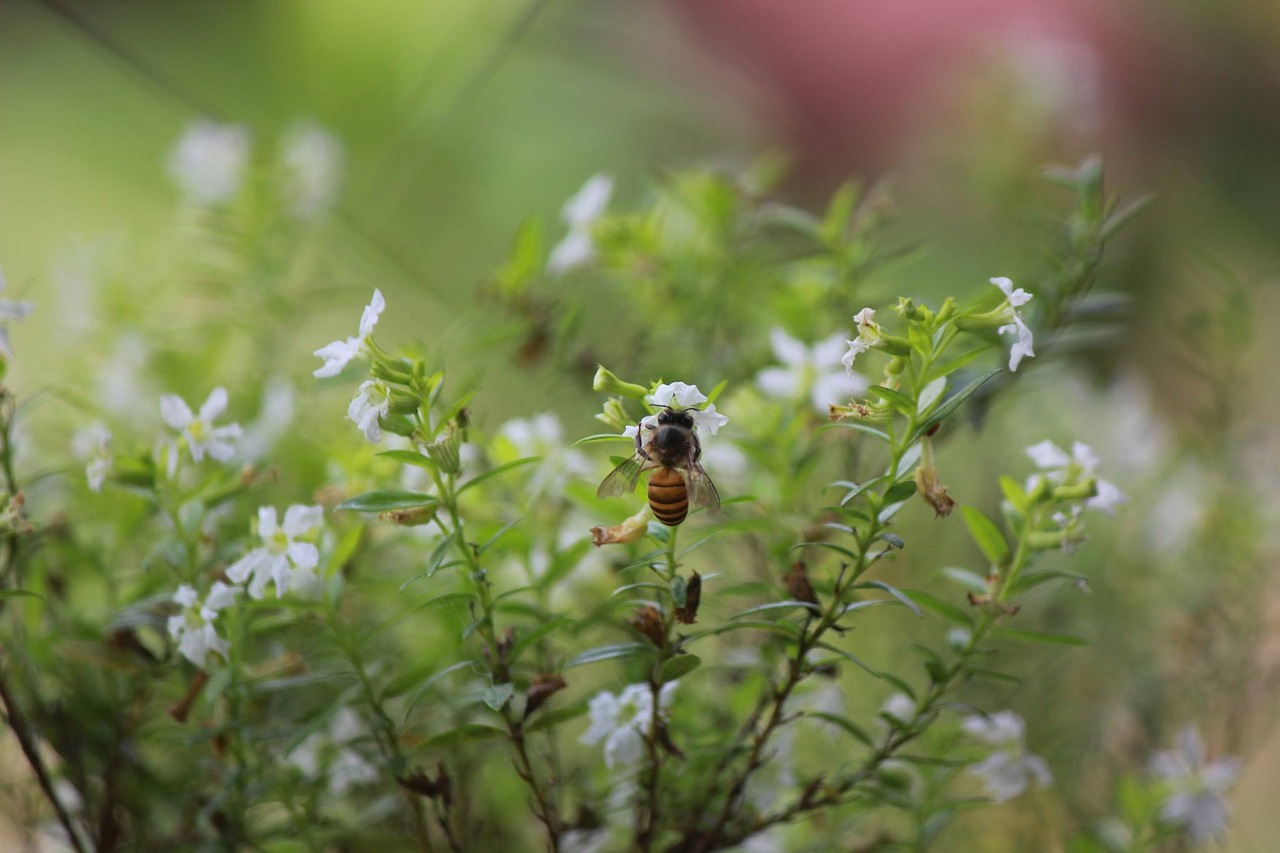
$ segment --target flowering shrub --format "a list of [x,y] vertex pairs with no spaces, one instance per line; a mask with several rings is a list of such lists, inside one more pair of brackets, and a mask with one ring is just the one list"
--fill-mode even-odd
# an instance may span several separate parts
[[[1026,434],[981,487],[948,479],[950,437],[1038,366],[1070,330],[1106,314],[1091,294],[1104,245],[1134,211],[1105,198],[1096,162],[1054,175],[1077,194],[1066,255],[1040,287],[997,276],[941,298],[880,298],[872,284],[884,198],[844,187],[821,217],[781,203],[747,179],[703,170],[674,175],[636,212],[611,211],[612,179],[597,175],[564,207],[565,237],[547,250],[536,221],[522,226],[511,257],[482,291],[522,364],[564,374],[550,408],[492,426],[486,386],[460,383],[431,348],[380,337],[379,318],[398,307],[375,288],[353,335],[317,348],[272,329],[249,348],[294,373],[314,351],[313,378],[350,396],[346,428],[333,394],[307,398],[307,424],[294,423],[292,390],[263,382],[262,414],[242,428],[227,413],[248,411],[226,376],[195,413],[179,393],[159,394],[156,430],[128,417],[87,425],[76,443],[79,466],[43,490],[15,448],[24,388],[4,388],[0,419],[5,490],[0,698],[62,842],[74,848],[193,846],[599,850],[795,849],[813,831],[848,846],[927,846],[975,804],[1044,795],[1056,774],[1037,748],[1037,725],[992,699],[1018,655],[1083,641],[1042,626],[1034,602],[1061,583],[1087,585],[1089,570],[1063,561],[1126,500],[1097,453],[1071,435]],[[1202,842],[1220,831],[1233,764],[1208,764],[1194,735],[1155,759],[1144,805],[1085,843],[1124,850],[1178,833]],[[170,165],[198,219],[243,200],[251,143],[243,129],[200,124],[183,139]],[[331,202],[341,150],[319,129],[302,124],[286,136],[276,206],[295,217],[313,217]],[[935,565],[926,546],[943,526],[966,532]],[[288,227],[244,253],[251,260],[299,236]],[[588,278],[614,286],[604,303],[580,285]],[[590,409],[603,431],[571,438]],[[19,321],[29,308],[4,302],[3,320]],[[201,366],[222,365],[212,340]]]

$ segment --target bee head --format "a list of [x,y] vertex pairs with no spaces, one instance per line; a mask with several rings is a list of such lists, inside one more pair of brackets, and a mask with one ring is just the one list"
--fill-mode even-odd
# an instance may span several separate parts
[[676,410],[666,406],[657,416],[657,422],[659,426],[666,425],[673,425],[689,429],[694,428],[694,421],[692,415],[689,410]]

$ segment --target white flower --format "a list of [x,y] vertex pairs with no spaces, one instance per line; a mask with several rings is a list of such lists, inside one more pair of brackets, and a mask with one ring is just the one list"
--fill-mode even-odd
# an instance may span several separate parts
[[728,417],[718,412],[714,404],[710,404],[701,410],[692,410],[691,413],[695,426],[709,431],[712,436],[716,435],[719,428],[728,423]]
[[1239,774],[1239,760],[1229,757],[1224,757],[1206,765],[1203,743],[1195,729],[1189,727],[1178,735],[1175,750],[1156,752],[1151,761],[1152,772],[1167,783],[1169,792],[1161,804],[1160,818],[1165,822],[1185,828],[1192,841],[1198,844],[1206,843],[1221,833],[1227,822],[1229,811],[1225,796]]
[[642,418],[638,425],[630,425],[624,428],[623,435],[634,439],[642,429],[646,431],[652,431],[657,429],[657,415],[649,415]]
[[858,337],[845,342],[848,348],[840,360],[850,378],[854,377],[852,367],[857,356],[870,350],[871,347],[882,334],[880,327],[874,320],[875,310],[869,307],[864,307],[853,317],[858,329]]
[[292,125],[281,140],[280,162],[284,181],[283,189],[291,210],[299,218],[309,218],[328,209],[336,195],[342,172],[343,151],[340,141],[332,134],[313,121],[299,121]]
[[1052,784],[1052,775],[1044,759],[1026,751],[1024,740],[1024,721],[1012,711],[1004,711],[988,716],[977,715],[966,718],[962,725],[966,733],[993,747],[993,751],[987,758],[969,767],[968,771],[982,779],[989,793],[996,802],[1002,802],[1020,795],[1032,782],[1043,788]]
[[904,723],[908,723],[915,717],[916,709],[916,701],[905,693],[899,692],[889,697],[881,707],[881,712],[890,716]]
[[[1070,455],[1048,439],[1025,449],[1025,453],[1042,472],[1049,482],[1056,484],[1091,479],[1095,479],[1097,494],[1084,501],[1084,507],[1098,509],[1114,516],[1116,506],[1127,501],[1127,496],[1111,482],[1097,478],[1096,473],[1100,460],[1091,447],[1079,441],[1074,442]],[[1028,492],[1035,486],[1035,477],[1028,479]]]
[[[242,431],[239,425],[235,423],[215,427],[213,421],[225,411],[228,399],[226,389],[219,387],[214,389],[200,408],[198,416],[193,414],[184,400],[180,396],[169,394],[163,395],[160,400],[161,416],[165,424],[181,433],[195,462],[202,461],[206,453],[217,462],[228,462],[235,453],[231,441],[240,437]],[[176,454],[169,454],[170,476],[176,463]]]
[[589,264],[595,257],[595,245],[591,230],[593,225],[606,211],[613,187],[613,178],[603,173],[591,177],[576,194],[568,200],[562,209],[561,215],[569,230],[565,237],[551,250],[547,263],[547,272],[553,275],[561,275],[573,269]]
[[268,506],[260,507],[258,514],[258,534],[264,544],[252,550],[226,570],[227,577],[235,583],[242,584],[249,580],[248,593],[254,599],[262,599],[268,582],[274,582],[278,598],[291,587],[306,588],[317,582],[314,571],[318,563],[319,553],[316,545],[303,539],[310,536],[323,525],[323,509],[319,506],[293,505],[286,510],[283,524],[278,524],[276,508]]
[[73,453],[79,459],[86,462],[86,476],[90,490],[100,492],[107,476],[112,469],[112,458],[110,452],[111,433],[102,422],[94,422],[77,432],[73,439]]
[[357,337],[349,337],[344,341],[334,341],[312,353],[325,361],[324,365],[312,373],[317,378],[333,377],[339,373],[358,355],[366,348],[386,303],[380,289],[375,289],[370,304],[363,310]]
[[354,422],[370,442],[378,442],[381,438],[381,429],[378,418],[388,415],[390,407],[390,387],[381,380],[365,380],[360,386],[356,396],[349,405],[348,418]]
[[189,202],[199,205],[213,205],[223,203],[234,197],[240,188],[249,151],[249,134],[243,126],[232,124],[221,124],[205,119],[199,119],[190,124],[169,159],[169,170]]
[[178,651],[195,665],[204,668],[208,654],[213,653],[225,659],[230,646],[228,641],[218,635],[215,624],[218,612],[233,604],[238,590],[217,580],[213,585],[203,605],[199,605],[198,595],[193,587],[185,584],[179,587],[172,600],[183,608],[182,613],[170,616],[167,625],[170,636],[178,642]]
[[[578,740],[585,744],[594,744],[604,740],[606,765],[611,769],[620,766],[627,769],[638,769],[637,764],[643,752],[644,743],[653,721],[653,696],[649,685],[642,683],[628,686],[617,697],[607,691],[598,692],[589,702],[590,727]],[[677,682],[664,684],[659,693],[659,713],[665,713],[669,707]]]
[[559,418],[553,412],[545,412],[528,419],[519,418],[508,421],[499,428],[499,433],[508,440],[521,456],[540,456],[542,460],[530,486],[531,495],[537,495],[547,492],[559,493],[570,476],[588,476],[594,469],[587,457],[579,451],[565,446],[562,427]]
[[363,734],[364,728],[358,716],[349,708],[343,708],[335,714],[330,723],[328,732],[314,732],[288,753],[286,760],[300,771],[305,779],[314,780],[327,775],[327,790],[334,797],[344,796],[351,788],[378,781],[379,771],[349,744]]
[[1020,288],[1014,289],[1011,279],[1004,277],[991,278],[990,282],[1000,288],[1007,298],[1007,310],[1010,323],[998,328],[998,334],[1013,334],[1017,338],[1010,350],[1009,368],[1011,372],[1015,372],[1023,357],[1034,357],[1032,332],[1015,309],[1025,304],[1032,299],[1032,295]]
[[[0,353],[12,359],[13,355],[9,337],[8,324],[12,322],[20,322],[30,314],[34,307],[32,302],[0,299]],[[6,283],[4,273],[0,269],[0,290],[4,290]]]
[[661,383],[654,392],[646,397],[646,401],[652,405],[660,407],[667,407],[677,410],[689,409],[707,401],[707,397],[699,391],[696,385],[690,385],[683,382]]
[[831,403],[849,399],[865,390],[868,384],[863,377],[851,372],[852,356],[847,370],[840,370],[839,366],[845,362],[842,356],[848,337],[845,332],[839,332],[810,346],[788,335],[780,328],[775,327],[770,334],[771,343],[775,356],[785,366],[766,368],[757,374],[756,383],[764,393],[774,397],[793,399],[807,394],[815,408],[825,415]]

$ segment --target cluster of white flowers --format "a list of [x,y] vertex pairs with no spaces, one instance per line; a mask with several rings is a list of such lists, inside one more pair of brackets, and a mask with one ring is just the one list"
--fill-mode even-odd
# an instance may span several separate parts
[[1007,298],[1007,303],[1004,309],[1008,313],[1009,324],[999,327],[998,334],[1013,334],[1017,337],[1010,350],[1009,370],[1015,373],[1023,357],[1034,357],[1032,332],[1016,309],[1030,301],[1034,297],[1021,288],[1014,289],[1012,281],[1006,277],[990,278],[990,282],[1000,288]]
[[756,376],[756,384],[766,395],[783,399],[794,399],[808,396],[815,409],[825,415],[830,404],[848,400],[867,389],[869,382],[859,374],[853,373],[851,356],[846,370],[839,369],[845,360],[841,357],[847,342],[848,333],[838,332],[810,346],[792,337],[779,327],[770,331],[771,348],[782,366],[762,369]]
[[[28,316],[34,308],[33,303],[25,301],[17,301],[6,299],[0,299],[0,353],[9,358],[13,358],[8,329],[8,324],[14,322],[20,322]],[[4,290],[6,283],[4,273],[0,269],[0,291]]]
[[554,412],[544,412],[529,418],[519,418],[508,421],[499,428],[499,434],[509,442],[522,457],[538,456],[543,459],[530,485],[530,494],[535,495],[560,491],[569,477],[590,475],[594,469],[589,459],[582,452],[565,446],[562,424]]
[[1166,786],[1167,792],[1161,804],[1160,819],[1168,824],[1184,828],[1193,842],[1202,844],[1212,840],[1224,830],[1229,814],[1225,796],[1239,774],[1240,764],[1236,758],[1224,757],[1206,764],[1204,745],[1195,729],[1189,728],[1178,734],[1174,750],[1156,752],[1151,761],[1151,771]]
[[[728,417],[716,411],[715,405],[711,404],[702,409],[692,408],[706,402],[708,398],[696,386],[681,382],[659,384],[653,393],[645,397],[646,402],[654,406],[668,408],[679,411],[689,410],[696,427],[707,430],[711,435],[715,435],[721,427],[728,423]],[[640,429],[655,429],[657,425],[657,417],[650,415],[641,420],[639,427],[633,426],[627,427],[623,434],[633,438]]]
[[77,458],[86,463],[86,476],[90,490],[100,492],[113,466],[110,450],[112,434],[102,422],[93,422],[76,433],[73,439],[73,453]]
[[319,506],[292,505],[286,510],[283,523],[279,523],[276,507],[266,506],[259,508],[257,529],[262,545],[252,550],[226,570],[227,577],[236,584],[248,583],[247,592],[254,599],[262,598],[268,583],[274,583],[278,598],[291,588],[307,593],[313,592],[319,583],[315,570],[319,560],[318,547],[310,539],[316,538],[324,522],[323,509]]
[[1052,775],[1044,759],[1027,751],[1024,741],[1024,721],[1016,713],[1007,710],[989,716],[975,715],[966,718],[962,725],[967,734],[995,749],[988,757],[968,768],[969,772],[981,778],[995,802],[1002,802],[1018,796],[1033,782],[1039,786],[1046,787],[1052,783]]
[[[607,691],[598,692],[589,702],[590,726],[578,741],[590,745],[604,741],[605,761],[609,769],[635,770],[643,752],[643,748],[654,718],[654,707],[652,689],[647,683],[628,685],[617,696]],[[658,714],[666,714],[670,706],[677,682],[673,681],[662,686],[659,692]]]
[[[185,401],[177,395],[167,394],[162,396],[160,402],[161,418],[167,426],[179,432],[195,462],[200,463],[206,454],[218,462],[229,462],[236,453],[232,441],[240,437],[242,430],[237,423],[215,426],[214,421],[227,409],[228,397],[225,388],[219,387],[213,390],[200,408],[198,415],[193,413]],[[168,475],[172,478],[176,472],[179,454],[176,440],[165,445]]]
[[[370,358],[373,354],[372,336],[386,303],[380,289],[375,289],[370,303],[363,310],[357,336],[351,336],[344,340],[336,340],[315,351],[314,355],[324,360],[324,365],[313,372],[314,377],[323,378],[336,376],[353,360],[359,357]],[[390,413],[391,387],[381,379],[368,379],[360,385],[348,408],[348,416],[370,442],[377,443],[382,437],[380,419]]]
[[596,253],[592,230],[594,223],[605,213],[613,190],[613,178],[606,174],[597,174],[588,180],[578,192],[566,202],[561,212],[562,218],[568,227],[568,233],[550,252],[547,263],[547,272],[552,275],[562,275],[576,268],[584,266],[594,260]]
[[213,585],[202,604],[194,587],[185,584],[179,587],[172,600],[183,608],[181,612],[169,617],[167,625],[169,634],[177,643],[179,652],[196,666],[203,668],[210,652],[224,658],[230,647],[229,642],[218,634],[215,624],[219,612],[232,605],[239,590],[218,580]]
[[[222,205],[234,199],[243,186],[250,155],[250,134],[243,125],[199,119],[190,123],[169,158],[169,170],[187,202],[200,207]],[[313,121],[299,121],[290,127],[281,139],[279,161],[283,195],[289,212],[301,219],[313,217],[331,206],[340,183],[343,156],[341,142]]]
[[287,754],[287,762],[298,769],[305,779],[315,780],[325,776],[327,790],[334,797],[343,797],[351,788],[378,781],[378,769],[350,745],[364,733],[360,719],[351,708],[343,708],[335,714],[330,722],[327,733],[314,732]]
[[[1079,482],[1095,479],[1097,494],[1084,500],[1084,507],[1101,510],[1114,516],[1116,506],[1127,501],[1125,494],[1114,484],[1096,477],[1096,471],[1100,461],[1096,453],[1087,445],[1078,441],[1073,443],[1071,455],[1067,453],[1048,439],[1025,449],[1026,454],[1042,472],[1029,477],[1025,488],[1031,492],[1042,478],[1055,485]],[[1064,516],[1059,522],[1065,526],[1070,519]]]

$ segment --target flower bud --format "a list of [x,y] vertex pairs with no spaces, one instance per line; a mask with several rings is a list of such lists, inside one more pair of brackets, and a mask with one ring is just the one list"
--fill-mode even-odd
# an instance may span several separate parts
[[394,384],[404,386],[411,386],[414,380],[412,373],[401,365],[394,365],[385,360],[375,358],[371,365],[370,374],[375,378]]
[[390,510],[379,513],[379,520],[401,526],[420,526],[432,522],[435,518],[438,504],[433,504],[423,506],[397,510]]
[[526,699],[524,715],[526,719],[533,713],[555,693],[567,686],[565,679],[557,674],[535,674],[533,678],[531,684],[526,693]]
[[950,515],[954,508],[956,502],[948,496],[948,488],[939,483],[937,469],[931,466],[926,467],[922,465],[915,470],[915,480],[918,491],[922,497],[935,511],[936,517],[945,517]]
[[815,605],[819,603],[815,592],[809,580],[807,572],[807,564],[802,561],[797,561],[784,576],[783,580],[790,594],[794,600],[806,602]]
[[450,429],[448,435],[443,439],[428,445],[424,448],[428,457],[437,465],[441,472],[448,474],[457,474],[461,468],[460,449],[462,443],[460,430]]
[[618,431],[624,430],[632,421],[620,399],[612,397],[605,401],[602,412],[594,416],[597,420]]
[[416,429],[416,425],[408,418],[402,415],[394,414],[379,417],[379,423],[382,428],[392,433],[406,437],[412,436]]
[[661,612],[656,606],[649,604],[637,610],[633,616],[628,622],[629,626],[648,639],[658,648],[664,648],[666,644],[666,633]]
[[649,389],[643,386],[625,382],[600,364],[593,379],[593,390],[600,392],[641,399],[649,393]]
[[914,319],[919,315],[919,310],[912,299],[907,297],[899,297],[899,301],[895,309],[901,319]]
[[623,544],[636,541],[643,537],[648,528],[646,518],[649,509],[645,505],[641,510],[621,523],[610,528],[594,527],[590,529],[593,544],[597,547],[608,544]]
[[421,401],[414,395],[406,392],[397,388],[393,388],[390,392],[389,397],[389,408],[391,412],[403,415],[411,415],[417,412]]
[[684,602],[674,610],[674,616],[681,624],[696,624],[696,617],[700,602],[700,596],[702,580],[701,576],[695,571],[685,585],[684,594]]

